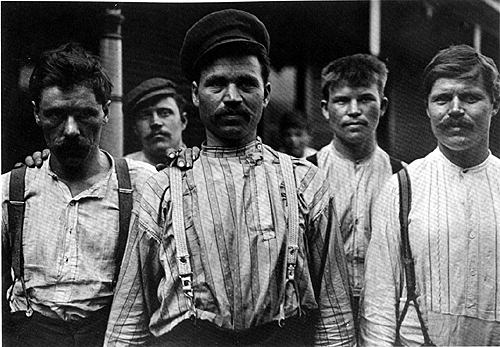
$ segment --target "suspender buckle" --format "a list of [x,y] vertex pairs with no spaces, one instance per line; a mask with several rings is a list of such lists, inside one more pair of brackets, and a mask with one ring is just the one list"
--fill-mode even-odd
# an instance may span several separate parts
[[288,264],[287,271],[287,279],[290,281],[294,281],[295,269],[295,264]]
[[184,294],[190,298],[192,298],[194,297],[193,293],[192,282],[192,273],[188,273],[190,274],[180,274],[179,276],[181,280],[181,283]]

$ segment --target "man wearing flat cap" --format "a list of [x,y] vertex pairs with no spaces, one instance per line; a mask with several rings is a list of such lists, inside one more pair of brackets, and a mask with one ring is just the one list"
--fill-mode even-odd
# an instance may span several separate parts
[[200,158],[192,168],[181,172],[176,168],[167,167],[149,179],[142,192],[141,206],[134,222],[108,326],[105,346],[122,346],[149,343],[153,346],[307,346],[312,345],[349,346],[354,344],[353,323],[345,257],[331,189],[325,176],[313,165],[273,150],[257,137],[257,125],[270,98],[269,36],[265,27],[255,16],[239,10],[223,10],[208,15],[193,25],[186,35],[181,52],[181,64],[186,75],[192,82],[192,96],[206,130],[206,140],[202,145]]
[[182,139],[182,133],[185,129],[187,125],[187,119],[185,111],[184,113],[185,100],[176,90],[176,86],[172,81],[161,78],[152,78],[144,81],[134,88],[125,96],[124,109],[126,116],[133,118],[133,125],[135,134],[140,138],[142,145],[142,150],[126,155],[125,158],[137,160],[154,165],[168,162],[167,153],[168,149],[172,149],[176,150],[184,146]]

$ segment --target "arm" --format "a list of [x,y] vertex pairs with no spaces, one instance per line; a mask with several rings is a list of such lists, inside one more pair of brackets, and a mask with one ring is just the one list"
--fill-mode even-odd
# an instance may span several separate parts
[[377,200],[373,214],[372,235],[366,258],[365,283],[363,294],[360,325],[361,333],[361,344],[368,346],[392,346],[395,340],[396,322],[396,311],[400,296],[400,290],[402,271],[402,266],[400,256],[399,200],[397,180],[391,179],[385,187]]
[[[2,310],[4,314],[8,314],[10,310],[9,309],[9,303],[7,299],[7,292],[13,282],[11,271],[11,259],[10,238],[8,232],[8,198],[9,184],[10,174],[6,174],[2,176],[2,258]],[[4,321],[7,316],[4,315]]]
[[313,271],[311,271],[315,288],[316,297],[319,307],[319,313],[315,325],[315,345],[322,346],[351,346],[355,344],[352,310],[350,300],[350,291],[344,251],[339,224],[335,210],[333,198],[330,198],[328,206],[312,221],[310,234],[314,236],[310,240],[310,254]]
[[157,307],[156,290],[161,267],[158,260],[159,246],[159,241],[148,232],[146,226],[141,222],[140,216],[135,218],[130,230],[128,243],[115,293],[107,328],[104,346],[119,346],[144,345],[150,337],[149,324],[151,315]]

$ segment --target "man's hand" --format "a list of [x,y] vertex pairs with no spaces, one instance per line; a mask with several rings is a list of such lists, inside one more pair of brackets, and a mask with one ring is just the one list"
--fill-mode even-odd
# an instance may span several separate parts
[[165,163],[160,163],[156,165],[157,172],[163,169],[168,166],[176,166],[182,169],[188,169],[192,167],[194,162],[199,158],[200,154],[200,149],[195,146],[192,148],[182,148],[177,150],[171,149],[167,150],[167,155],[168,161]]
[[[34,167],[41,168],[42,166],[44,161],[48,159],[50,153],[50,149],[44,149],[42,152],[38,151],[34,152],[31,156],[27,156],[25,159],[25,163],[27,167],[34,168]],[[21,166],[24,164],[17,162],[14,166],[14,168],[16,168]]]

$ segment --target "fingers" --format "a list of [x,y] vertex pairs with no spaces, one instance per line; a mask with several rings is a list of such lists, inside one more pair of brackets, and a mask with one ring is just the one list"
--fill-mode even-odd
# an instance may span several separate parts
[[44,160],[42,157],[42,153],[38,151],[36,152],[34,152],[32,156],[34,161],[34,165],[38,168],[41,168],[43,164],[43,160]]
[[45,149],[42,151],[41,158],[42,156],[42,160],[44,160],[48,159],[48,158],[50,154],[50,150],[49,149]]
[[201,150],[200,152],[200,149],[196,146],[195,145],[192,149],[192,162],[196,161],[199,158]]
[[[24,162],[28,167],[33,168],[36,166],[36,163],[33,157],[34,156],[27,156],[24,161]],[[34,155],[38,152],[36,152],[32,155]],[[38,153],[40,153],[39,151]]]

